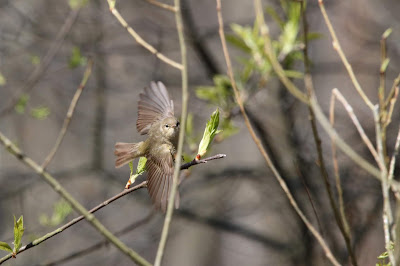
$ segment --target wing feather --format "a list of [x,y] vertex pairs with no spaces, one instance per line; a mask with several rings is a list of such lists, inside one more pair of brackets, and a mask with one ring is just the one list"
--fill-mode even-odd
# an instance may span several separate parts
[[138,119],[136,124],[138,132],[143,135],[148,133],[150,128],[153,123],[162,119],[170,116],[174,116],[174,108],[173,101],[169,97],[168,91],[162,82],[155,83],[151,81],[150,88],[145,88],[143,94],[142,92],[139,96],[138,115]]

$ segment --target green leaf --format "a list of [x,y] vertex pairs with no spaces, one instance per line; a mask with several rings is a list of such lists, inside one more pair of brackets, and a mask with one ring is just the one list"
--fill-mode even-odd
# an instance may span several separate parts
[[46,214],[42,214],[39,219],[41,225],[46,226],[56,226],[62,223],[68,215],[72,212],[72,208],[70,204],[64,200],[62,199],[58,201],[53,205],[53,213],[50,219]]
[[69,0],[69,5],[71,9],[78,9],[86,5],[88,1],[89,0]]
[[35,66],[40,64],[40,57],[36,55],[31,55],[30,58],[32,65],[36,65]]
[[390,35],[392,33],[392,29],[390,28],[389,28],[383,33],[382,38],[383,39],[387,39]]
[[203,137],[199,145],[198,154],[200,157],[204,156],[208,149],[210,144],[214,138],[216,134],[218,134],[222,130],[218,130],[219,120],[219,109],[213,112],[210,119],[207,123],[203,136]]
[[271,7],[267,7],[266,10],[266,11],[271,17],[280,27],[282,30],[284,26],[284,21],[280,18],[278,14],[275,10],[275,9]]
[[246,53],[250,53],[251,51],[251,50],[245,43],[242,39],[237,36],[233,35],[227,35],[226,38],[227,42],[228,42],[232,45]]
[[0,86],[4,86],[6,83],[6,79],[4,75],[0,72]]
[[11,247],[6,243],[4,242],[0,242],[0,250],[2,250],[12,253],[13,251]]
[[29,95],[25,94],[22,94],[15,107],[15,111],[20,114],[23,114],[25,111],[27,103],[29,99]]
[[48,107],[44,106],[38,106],[40,107],[33,108],[31,111],[31,116],[36,119],[40,120],[44,120],[45,119],[50,115],[50,111]]
[[131,170],[130,179],[130,185],[131,185],[135,182],[136,178],[142,174],[146,171],[146,166],[147,158],[145,157],[140,157],[139,160],[135,174],[133,174],[133,165],[132,161],[129,165]]
[[16,221],[15,215],[14,217],[14,248],[13,252],[16,253],[18,252],[22,244],[21,242],[24,231],[23,224],[23,216],[22,216]]
[[69,66],[71,69],[75,68],[79,66],[83,66],[86,65],[87,61],[87,58],[81,55],[81,52],[79,48],[77,47],[73,47],[71,57],[70,55],[69,62]]

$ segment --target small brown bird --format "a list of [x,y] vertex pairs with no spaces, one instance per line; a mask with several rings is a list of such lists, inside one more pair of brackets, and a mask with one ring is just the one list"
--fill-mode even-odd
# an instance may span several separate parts
[[[115,145],[115,150],[114,154],[117,156],[115,165],[117,169],[136,158],[144,156],[147,158],[146,169],[148,173],[147,177],[148,181],[147,185],[148,191],[155,207],[165,212],[166,210],[173,179],[174,165],[174,161],[179,134],[179,122],[174,115],[174,107],[173,102],[169,97],[167,89],[162,82],[151,82],[150,88],[145,88],[144,93],[140,93],[138,105],[138,118],[136,124],[138,132],[142,135],[148,135],[147,139],[138,143],[125,143],[117,142]],[[175,207],[179,208],[179,193],[177,193],[175,200]]]

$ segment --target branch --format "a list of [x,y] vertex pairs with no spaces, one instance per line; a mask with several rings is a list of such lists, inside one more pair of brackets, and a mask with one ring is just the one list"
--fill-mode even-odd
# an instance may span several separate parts
[[335,32],[331,23],[328,16],[323,3],[323,0],[318,0],[319,6],[320,8],[326,24],[329,30],[330,34],[332,38],[332,43],[334,50],[336,50],[344,65],[354,86],[361,97],[370,109],[373,110],[374,106],[362,89],[353,71],[352,67],[348,61],[341,47]]
[[93,60],[89,59],[83,78],[80,84],[75,93],[71,102],[67,113],[61,130],[55,144],[43,163],[41,167],[44,169],[46,169],[48,165],[52,160],[54,156],[62,142],[67,130],[72,118],[76,105],[85,86],[90,76],[92,70]]
[[175,6],[173,6],[163,3],[159,2],[155,0],[145,0],[148,2],[151,4],[152,4],[159,7],[167,10],[172,12],[176,12],[176,10]]
[[[328,195],[330,205],[333,211],[336,222],[343,237],[353,266],[357,266],[357,260],[352,247],[351,240],[351,232],[344,211],[343,204],[341,204],[339,211],[332,192],[331,186],[329,182],[329,178],[325,163],[321,142],[317,127],[315,115],[310,105],[308,105],[308,108],[310,116],[311,127],[313,132],[314,140],[316,147],[321,175],[324,181],[325,189]],[[305,71],[304,81],[309,97],[314,93],[313,81],[311,76],[310,65],[308,54],[308,28],[307,19],[304,1],[300,1],[303,26],[303,32],[305,47],[303,51]],[[337,180],[337,184],[339,197],[339,203],[343,203],[339,177]],[[334,142],[332,139],[332,147]],[[337,171],[337,176],[339,176]]]
[[180,170],[182,170],[190,168],[190,167],[198,164],[207,163],[209,161],[217,159],[225,158],[226,156],[226,154],[218,154],[213,156],[199,160],[196,159],[196,158],[189,162],[182,165],[181,164]]
[[[326,255],[331,262],[336,265],[339,265],[329,248],[321,236],[318,232],[309,221],[300,209],[291,193],[288,188],[286,183],[277,170],[262,145],[259,139],[256,135],[250,123],[244,108],[244,106],[237,87],[234,77],[231,63],[229,53],[227,48],[225,35],[223,25],[223,20],[221,12],[221,0],[216,0],[217,6],[217,12],[219,27],[219,32],[223,51],[227,67],[228,74],[233,88],[235,97],[237,101],[243,116],[245,120],[245,123],[254,141],[265,160],[268,165],[275,176],[280,185],[284,191],[289,201],[292,206],[311,232],[316,238],[324,250]],[[261,20],[260,14],[262,14],[262,7],[260,1],[255,1],[255,6],[257,17],[257,21]],[[304,101],[304,102],[308,102],[307,97],[300,91],[298,90],[293,93],[297,93]]]
[[[38,174],[58,193],[79,213],[83,215],[85,219],[107,239],[112,243],[122,252],[129,257],[134,261],[140,265],[150,265],[150,263],[148,262],[134,251],[127,246],[100,223],[99,220],[94,217],[94,215],[87,211],[84,206],[79,203],[53,176],[46,171],[37,163],[30,158],[23,154],[21,150],[14,145],[11,141],[0,132],[0,141],[11,154],[12,154],[19,160],[34,170]],[[2,261],[0,259],[0,264]]]
[[131,27],[128,24],[115,7],[115,0],[107,0],[111,12],[117,19],[120,23],[129,33],[136,41],[138,44],[142,46],[153,54],[155,55],[161,60],[175,68],[176,68],[182,71],[183,67],[183,65],[167,57],[163,54],[158,51],[157,49],[140,37],[140,35]]
[[[176,157],[174,169],[173,181],[171,190],[170,195],[168,201],[167,211],[162,231],[161,237],[156,256],[154,266],[160,266],[164,251],[168,235],[170,223],[172,218],[173,210],[174,210],[175,196],[177,191],[178,181],[178,177],[180,169],[179,167],[181,162],[182,152],[184,142],[185,130],[183,130],[179,133],[179,138]],[[181,53],[181,60],[182,98],[181,125],[182,129],[186,129],[187,107],[189,95],[188,89],[187,56],[186,46],[184,36],[184,31],[182,19],[182,14],[180,4],[180,0],[174,0],[174,5],[176,10],[175,14],[176,26],[179,40],[179,44]]]
[[64,42],[65,37],[70,31],[72,27],[78,16],[80,9],[80,7],[76,9],[72,9],[66,18],[64,23],[60,29],[52,45],[46,54],[41,62],[30,75],[26,83],[22,88],[18,90],[19,92],[12,96],[10,100],[0,112],[0,118],[6,114],[13,109],[18,102],[22,94],[27,93],[35,86],[40,79],[41,75],[46,71],[54,57]]

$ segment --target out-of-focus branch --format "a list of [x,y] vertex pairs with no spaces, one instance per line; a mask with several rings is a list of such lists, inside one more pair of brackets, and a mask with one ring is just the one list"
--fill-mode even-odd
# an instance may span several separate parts
[[49,164],[50,163],[62,142],[72,118],[76,105],[87,82],[90,76],[92,69],[93,62],[92,59],[89,59],[88,63],[81,82],[75,93],[71,102],[61,130],[55,144],[43,163],[41,167],[45,170]]
[[[346,218],[344,214],[344,207],[342,212],[340,212],[335,201],[329,181],[329,178],[325,163],[321,142],[318,131],[314,112],[309,104],[307,109],[309,110],[311,127],[313,132],[314,140],[316,147],[321,175],[324,181],[326,191],[328,195],[330,205],[333,211],[336,222],[343,237],[345,241],[346,247],[353,265],[357,266],[357,260],[352,247],[351,240],[351,234],[349,226]],[[304,41],[305,46],[303,50],[305,71],[304,82],[309,98],[314,92],[313,82],[312,80],[310,68],[310,63],[308,55],[308,28],[307,19],[304,1],[300,1],[303,26],[303,36],[305,36]]]
[[[173,180],[172,186],[168,202],[167,210],[162,231],[161,237],[157,251],[154,266],[160,266],[165,248],[166,243],[169,231],[169,228],[173,213],[178,183],[178,178],[180,167],[182,152],[184,141],[185,132],[183,129],[180,133],[179,138],[176,157],[175,162]],[[182,17],[182,13],[181,9],[180,0],[174,0],[174,6],[176,10],[175,15],[176,26],[178,35],[181,55],[181,60],[182,98],[181,124],[181,128],[186,129],[187,109],[189,95],[188,88],[188,74],[187,53],[184,35],[184,27]]]
[[[140,265],[150,265],[150,263],[148,262],[134,251],[127,246],[102,225],[98,219],[92,214],[71,195],[53,176],[46,171],[37,163],[27,156],[18,148],[5,136],[0,132],[0,142],[4,145],[7,150],[19,160],[34,170],[38,174],[59,194],[79,213],[83,215],[86,220],[106,238],[117,247],[117,248],[131,259]],[[13,256],[11,254],[1,258],[0,263],[1,263]]]
[[166,63],[173,67],[178,69],[181,70],[183,69],[183,65],[167,57],[163,54],[158,51],[157,49],[140,37],[140,35],[131,27],[128,24],[115,7],[115,0],[107,0],[111,12],[117,19],[120,23],[129,33],[136,41],[139,44],[149,51],[161,60]]
[[155,0],[145,0],[148,2],[154,5],[167,10],[172,12],[176,12],[176,8],[173,6],[163,3],[159,2]]
[[[225,35],[223,25],[224,25],[222,17],[221,8],[221,0],[216,0],[217,6],[217,12],[219,27],[219,32],[223,51],[227,67],[228,75],[230,79],[234,92],[235,97],[243,116],[245,120],[246,127],[247,127],[255,143],[260,151],[266,162],[275,176],[285,193],[288,198],[290,203],[300,217],[307,226],[308,228],[317,239],[320,244],[329,260],[335,265],[339,265],[329,248],[321,236],[318,232],[308,220],[298,206],[287,186],[286,183],[280,175],[280,174],[272,163],[271,159],[266,152],[257,136],[256,136],[245,111],[244,106],[237,87],[234,77],[231,63],[229,53],[227,47]],[[258,19],[260,18],[259,14],[263,12],[262,11],[261,2],[255,0],[255,7]],[[295,93],[305,102],[308,102],[307,97],[301,91],[297,90],[292,92]]]
[[40,79],[42,75],[47,69],[58,51],[61,47],[64,42],[65,38],[70,31],[73,25],[77,18],[80,11],[80,7],[71,10],[66,19],[64,23],[60,29],[52,45],[40,63],[30,75],[26,83],[21,89],[17,90],[18,92],[12,96],[10,100],[0,112],[0,118],[12,110],[18,102],[20,98],[23,93],[28,93],[37,83]]

